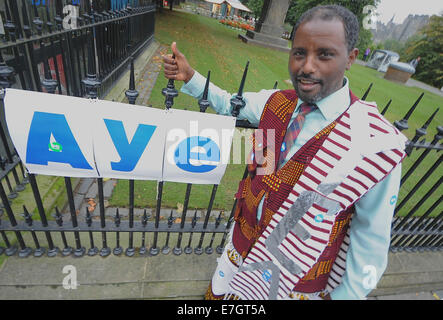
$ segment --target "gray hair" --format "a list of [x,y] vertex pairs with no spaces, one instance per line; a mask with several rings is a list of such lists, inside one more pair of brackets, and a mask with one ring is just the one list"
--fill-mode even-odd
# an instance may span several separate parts
[[310,9],[303,13],[294,26],[293,33],[292,33],[295,38],[295,34],[299,26],[304,22],[310,21],[315,18],[328,21],[332,20],[336,18],[342,21],[344,27],[345,33],[345,39],[348,51],[349,52],[354,49],[356,44],[358,40],[359,32],[359,23],[357,18],[353,12],[344,7],[337,5],[325,5],[323,6],[317,6]]

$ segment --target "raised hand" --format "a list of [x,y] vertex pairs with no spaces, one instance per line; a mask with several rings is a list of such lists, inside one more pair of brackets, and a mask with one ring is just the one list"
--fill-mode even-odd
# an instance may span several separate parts
[[163,58],[164,70],[164,74],[167,79],[171,79],[176,80],[187,82],[191,79],[195,72],[193,68],[189,64],[185,56],[179,51],[177,47],[176,42],[171,43],[171,47],[173,54],[164,55]]

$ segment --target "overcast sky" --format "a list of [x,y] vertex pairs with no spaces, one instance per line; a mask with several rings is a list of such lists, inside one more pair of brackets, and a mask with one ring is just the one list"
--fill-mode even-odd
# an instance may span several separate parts
[[395,13],[394,23],[402,23],[406,17],[410,14],[424,14],[428,15],[437,14],[443,11],[443,1],[439,0],[381,0],[377,8],[377,12],[379,13],[379,20],[384,23],[387,23],[392,17]]

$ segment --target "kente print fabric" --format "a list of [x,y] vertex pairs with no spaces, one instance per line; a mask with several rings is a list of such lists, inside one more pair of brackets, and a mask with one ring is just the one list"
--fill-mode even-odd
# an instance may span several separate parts
[[[236,297],[242,299],[286,299],[301,280],[314,274],[325,274],[339,284],[341,275],[332,274],[336,263],[332,260],[317,264],[325,254],[334,226],[347,226],[349,221],[336,224],[337,219],[343,218],[343,213],[352,208],[353,204],[378,182],[382,180],[405,156],[404,145],[406,138],[379,114],[376,107],[356,100],[338,121],[291,191],[288,197],[272,217],[268,225],[255,242],[230,284],[230,291],[226,298]],[[342,241],[338,253],[342,254],[343,249],[350,243]],[[333,288],[333,281],[322,281],[322,285]],[[317,289],[314,278],[311,289]]]

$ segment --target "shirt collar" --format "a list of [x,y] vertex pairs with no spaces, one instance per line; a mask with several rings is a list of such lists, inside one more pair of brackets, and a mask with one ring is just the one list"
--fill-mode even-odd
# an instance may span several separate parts
[[[316,104],[321,113],[326,120],[333,121],[348,108],[350,104],[349,81],[345,76],[344,79],[344,84],[341,88],[330,95],[317,102]],[[304,102],[300,99],[298,99],[296,110],[298,112],[299,106]]]

